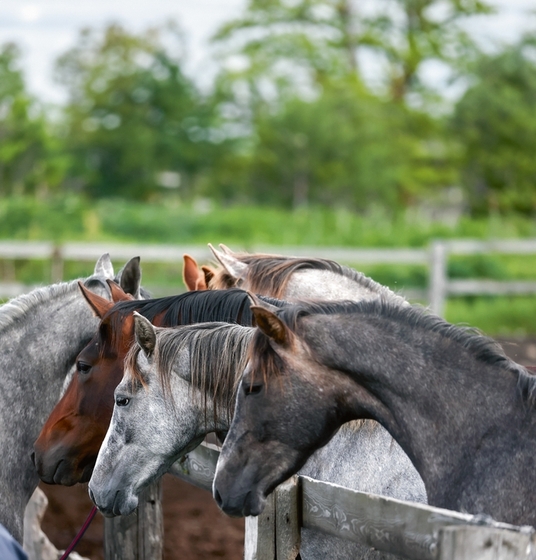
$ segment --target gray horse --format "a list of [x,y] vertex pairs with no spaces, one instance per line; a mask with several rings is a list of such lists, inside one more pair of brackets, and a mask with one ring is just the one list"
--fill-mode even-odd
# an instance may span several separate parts
[[[141,315],[135,314],[137,344],[125,361],[125,375],[115,392],[115,405],[110,427],[101,448],[89,487],[92,499],[106,515],[128,514],[136,507],[140,490],[168,470],[176,460],[193,448],[211,431],[227,432],[233,414],[237,383],[247,362],[247,349],[255,328],[219,323],[207,323],[177,328],[157,328]],[[357,422],[343,427],[338,440],[312,457],[300,473],[359,489],[419,501],[424,501],[423,485],[415,470],[408,467],[410,461],[387,432],[375,423]],[[366,547],[303,529],[300,556],[305,559],[392,558],[392,556],[371,551]]]
[[[18,541],[22,542],[24,509],[39,480],[31,459],[33,444],[42,425],[59,397],[66,378],[73,368],[76,357],[90,339],[97,327],[98,321],[92,314],[80,292],[77,281],[40,288],[12,300],[0,307],[0,338],[2,345],[0,356],[0,446],[2,453],[0,476],[0,521]],[[93,275],[83,281],[88,288],[110,299],[110,291],[105,279],[115,279],[109,255],[105,254],[97,262]],[[140,277],[139,258],[130,260],[115,278],[122,285],[123,289],[136,297],[140,295]]]

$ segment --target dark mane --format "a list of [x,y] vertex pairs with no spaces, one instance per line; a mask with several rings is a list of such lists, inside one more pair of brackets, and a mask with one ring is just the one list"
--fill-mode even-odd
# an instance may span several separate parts
[[[231,420],[233,404],[239,380],[247,362],[247,348],[254,332],[252,328],[218,322],[182,326],[176,329],[170,328],[157,328],[157,342],[154,354],[156,372],[165,394],[170,394],[170,377],[182,351],[188,351],[191,380],[191,385],[200,389],[202,404],[206,413],[207,396],[212,396],[214,404],[214,418],[215,424],[222,415],[222,411],[227,410],[227,422]],[[137,358],[141,350],[138,345],[134,345],[125,360],[125,367],[129,369],[135,382],[146,383],[137,365]]]
[[[276,312],[278,316],[293,332],[299,331],[299,321],[304,317],[312,315],[358,314],[373,317],[387,318],[408,327],[436,333],[459,344],[473,355],[475,359],[491,365],[497,365],[508,371],[518,374],[518,385],[521,392],[530,403],[536,401],[536,376],[529,374],[526,369],[509,359],[497,342],[472,328],[453,325],[418,306],[399,306],[383,299],[358,302],[305,302],[283,308]],[[272,348],[266,335],[257,329],[250,348],[250,357],[253,367],[259,371],[264,371],[265,377],[277,376],[278,366],[278,356]],[[263,361],[257,361],[261,355]],[[259,369],[261,362],[263,366]]]
[[[251,326],[253,322],[253,315],[250,309],[251,302],[246,291],[239,289],[230,290],[211,290],[187,292],[179,295],[147,300],[131,300],[118,302],[108,311],[101,322],[101,326],[103,337],[110,340],[112,345],[117,345],[121,330],[121,325],[125,318],[136,311],[152,322],[158,316],[163,315],[161,323],[167,326],[173,326],[212,321],[241,324]],[[277,307],[284,306],[285,302],[264,296],[257,296],[261,299]]]
[[[246,280],[251,291],[255,293],[270,293],[273,297],[281,298],[284,293],[291,275],[297,271],[308,270],[325,270],[352,280],[369,291],[388,297],[393,295],[390,290],[361,273],[351,268],[327,259],[283,256],[279,255],[236,253],[232,256],[247,266]],[[217,269],[210,283],[210,289],[225,289],[236,285],[237,279],[228,274],[224,269]]]

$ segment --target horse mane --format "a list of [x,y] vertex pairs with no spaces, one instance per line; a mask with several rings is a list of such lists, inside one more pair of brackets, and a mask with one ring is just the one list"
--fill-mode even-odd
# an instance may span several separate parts
[[[37,307],[47,302],[66,295],[79,293],[78,280],[63,282],[37,288],[26,294],[21,295],[11,299],[0,307],[0,331],[3,331],[15,324],[23,317]],[[83,280],[86,287],[90,288],[100,286],[105,288],[109,292],[107,284],[97,277],[90,277]]]
[[[247,348],[254,332],[252,328],[220,322],[212,322],[181,326],[181,328],[157,328],[157,341],[153,356],[156,372],[164,393],[171,396],[170,379],[181,352],[188,350],[191,384],[200,390],[203,408],[207,414],[207,396],[211,396],[214,403],[214,420],[216,424],[222,416],[222,411],[227,411],[226,421],[230,422],[232,415],[232,405],[241,376],[247,362]],[[136,344],[131,347],[125,359],[125,368],[131,372],[133,382],[145,385],[146,381],[137,365],[137,358],[142,349]]]
[[[301,318],[312,315],[359,314],[371,317],[386,318],[399,323],[403,326],[435,333],[460,345],[473,355],[475,359],[490,365],[495,365],[518,375],[518,388],[530,404],[534,404],[536,400],[536,376],[532,375],[523,367],[508,358],[503,349],[497,342],[474,328],[450,324],[438,316],[428,313],[421,306],[402,306],[382,298],[374,300],[355,302],[303,302],[282,308],[275,313],[294,332],[299,331],[299,322]],[[263,372],[265,379],[278,374],[280,359],[270,344],[267,336],[257,329],[250,347],[249,357],[253,368]]]
[[[162,324],[170,327],[174,326],[215,321],[246,325],[250,326],[254,324],[254,318],[250,308],[251,301],[246,291],[237,288],[229,290],[210,290],[186,292],[178,295],[146,300],[129,300],[118,302],[106,313],[99,327],[103,339],[108,340],[112,346],[117,347],[121,336],[121,326],[126,317],[136,311],[152,322],[158,316],[163,314]],[[265,296],[257,296],[262,300],[277,307],[282,307],[286,302]],[[101,347],[101,353],[105,348]]]
[[[248,283],[248,289],[255,293],[270,293],[274,297],[280,299],[284,293],[291,276],[295,271],[310,270],[324,270],[344,277],[355,282],[369,291],[388,298],[393,298],[393,292],[360,272],[331,260],[318,258],[292,257],[279,255],[261,254],[237,253],[232,256],[247,266],[245,279]],[[238,280],[232,276],[224,268],[218,268],[209,284],[210,289],[226,289],[236,285]]]

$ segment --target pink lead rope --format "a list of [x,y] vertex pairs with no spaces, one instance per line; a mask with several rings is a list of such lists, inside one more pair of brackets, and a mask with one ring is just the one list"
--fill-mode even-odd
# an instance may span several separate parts
[[97,512],[97,507],[93,506],[86,520],[81,528],[69,546],[62,555],[59,560],[66,560],[79,542],[95,516]]

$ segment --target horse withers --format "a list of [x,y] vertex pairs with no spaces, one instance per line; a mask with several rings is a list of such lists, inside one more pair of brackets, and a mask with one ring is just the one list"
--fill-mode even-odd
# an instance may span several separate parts
[[387,428],[408,455],[424,480],[430,504],[448,509],[487,514],[507,523],[536,525],[536,509],[534,456],[536,452],[536,378],[506,357],[498,345],[486,337],[448,323],[419,309],[377,300],[372,302],[303,304],[276,310],[258,302],[253,308],[258,328],[251,346],[250,362],[239,387],[234,419],[220,455],[214,485],[214,497],[223,510],[232,515],[257,515],[262,511],[266,496],[280,483],[297,471],[314,451],[330,440],[342,424],[355,418],[373,418]]

